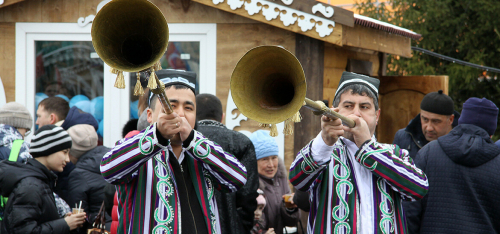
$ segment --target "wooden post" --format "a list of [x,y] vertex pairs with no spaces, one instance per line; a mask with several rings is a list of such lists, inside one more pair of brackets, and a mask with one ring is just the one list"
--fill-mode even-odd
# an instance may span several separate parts
[[[324,59],[324,42],[310,37],[299,34],[296,34],[296,43],[295,54],[302,65],[306,78],[307,88],[306,97],[307,97],[313,100],[323,100],[323,81]],[[299,123],[295,123],[294,128],[294,158],[297,153],[301,149],[318,134],[321,129],[321,123],[320,116],[316,116],[308,108],[301,108],[300,113],[302,116],[302,121]]]

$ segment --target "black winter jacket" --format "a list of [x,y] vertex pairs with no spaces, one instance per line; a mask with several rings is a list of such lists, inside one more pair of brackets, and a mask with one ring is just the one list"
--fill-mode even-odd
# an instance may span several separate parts
[[257,190],[259,185],[259,181],[255,151],[253,144],[248,137],[241,133],[228,129],[221,123],[210,120],[203,120],[198,122],[197,130],[210,140],[216,142],[226,151],[234,155],[247,169],[247,182],[241,189],[233,193],[222,193],[215,189],[215,194],[219,212],[219,216],[221,228],[221,233],[226,234],[249,233],[253,225],[254,219],[254,212],[257,206],[256,198],[258,195]]
[[[70,206],[76,204],[82,201],[82,208],[89,216],[89,220],[92,224],[104,200],[104,188],[107,183],[102,176],[100,170],[100,163],[103,156],[111,149],[104,146],[98,146],[82,155],[76,164],[76,168],[69,174],[68,181],[68,190],[67,197],[65,199]],[[86,233],[86,229],[90,228],[90,224],[86,223],[83,228],[79,228],[79,233]],[[106,217],[108,231],[111,223],[111,218],[108,214]]]
[[[428,143],[423,133],[421,124],[420,113],[413,119],[412,119],[406,128],[398,130],[395,135],[393,143],[399,146],[400,148],[408,150],[411,158],[415,159],[418,151],[424,146]],[[454,114],[454,120],[452,124],[452,128],[458,125],[458,121],[460,114],[455,111]]]
[[61,234],[70,233],[69,227],[64,219],[59,217],[58,211],[53,194],[53,188],[56,176],[43,165],[34,159],[28,159],[27,164],[15,162],[3,161],[0,165],[0,193],[4,196],[8,196],[9,198],[5,208],[4,219],[1,226],[1,234],[27,234],[31,233],[44,234],[54,233]]
[[455,234],[464,233],[500,233],[500,201],[497,196],[500,192],[500,180],[497,175],[500,170],[500,149],[491,140],[487,132],[481,128],[474,125],[462,124],[454,128],[450,133],[431,142],[420,150],[415,163],[417,167],[423,170],[428,177],[429,185],[429,190],[427,194],[421,201],[413,202],[406,206],[406,215],[410,233],[451,233]]

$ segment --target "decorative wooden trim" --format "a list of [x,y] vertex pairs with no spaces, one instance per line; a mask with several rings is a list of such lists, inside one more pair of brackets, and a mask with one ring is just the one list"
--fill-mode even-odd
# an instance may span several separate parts
[[[233,100],[231,95],[231,91],[229,91],[227,99],[226,109],[225,124],[228,129],[235,130],[236,127],[240,126],[240,121],[247,121],[249,117],[247,117],[241,113],[235,113],[232,111],[237,110],[237,107]],[[282,122],[277,124],[278,136],[274,138],[278,144],[279,150],[278,156],[283,159],[285,154],[285,135],[282,133],[284,128],[284,122]],[[246,130],[240,130],[239,132],[244,134],[249,137],[253,133]]]
[[[340,7],[335,6],[313,0],[296,0],[288,6],[289,7],[302,12],[315,15],[322,18],[334,21],[338,24],[342,24],[344,26],[353,27],[355,23],[354,18],[354,14],[353,12]],[[283,4],[279,1],[273,1],[278,4]]]
[[15,4],[21,2],[26,1],[24,0],[0,0],[0,8],[7,7],[7,6]]
[[264,0],[253,0],[249,3],[241,0],[193,0],[193,1],[212,7],[235,14],[290,31],[333,44],[342,46],[342,25],[335,25],[335,22],[328,20],[287,7],[271,2]]
[[[83,27],[84,27],[89,24],[92,23],[95,17],[95,15],[89,15],[85,17],[81,17],[77,20],[78,26]],[[102,7],[106,4],[112,0],[102,0],[97,6],[96,11],[96,15]]]

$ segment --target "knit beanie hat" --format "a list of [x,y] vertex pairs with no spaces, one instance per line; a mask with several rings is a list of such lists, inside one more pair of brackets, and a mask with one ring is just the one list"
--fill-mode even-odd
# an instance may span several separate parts
[[432,92],[425,95],[421,102],[420,108],[422,110],[441,115],[452,115],[454,112],[454,105],[453,101],[448,95],[444,94],[442,90],[437,91],[439,92]]
[[72,146],[70,152],[71,156],[78,158],[88,151],[95,148],[98,143],[98,137],[96,132],[93,126],[88,124],[78,124],[71,127],[67,130],[68,134],[71,136],[72,142]]
[[16,128],[24,128],[30,130],[32,127],[33,120],[30,113],[27,108],[20,104],[15,102],[10,102],[0,107],[0,124],[4,124],[9,125]]
[[29,151],[34,158],[39,157],[48,156],[52,154],[72,147],[72,140],[70,136],[63,128],[53,125],[45,125],[40,128],[36,131],[34,136],[31,141],[31,147]]
[[253,132],[250,137],[250,139],[252,142],[254,146],[257,160],[264,158],[269,156],[278,155],[279,151],[279,150],[278,146],[274,138],[269,135],[269,131],[263,130],[260,130]]
[[457,124],[471,124],[482,128],[487,131],[489,135],[493,135],[497,127],[498,114],[499,110],[495,104],[491,101],[484,98],[480,99],[475,97],[471,97],[463,104],[463,108],[459,119]]

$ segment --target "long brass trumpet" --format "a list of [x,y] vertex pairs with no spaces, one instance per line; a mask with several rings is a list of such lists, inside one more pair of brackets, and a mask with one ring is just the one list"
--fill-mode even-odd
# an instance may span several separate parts
[[138,72],[138,79],[134,93],[137,95],[145,94],[139,80],[139,72],[145,72],[150,75],[148,87],[157,95],[165,112],[169,114],[173,112],[169,101],[164,92],[164,86],[153,71],[162,69],[159,61],[167,49],[169,38],[169,31],[167,22],[161,11],[152,3],[146,0],[113,0],[102,7],[95,17],[93,21],[91,33],[93,45],[97,53],[103,61],[111,67],[119,75],[114,87],[124,88],[123,72]]
[[354,121],[330,109],[322,101],[314,101],[305,97],[307,89],[305,75],[302,67],[299,61],[292,53],[281,47],[275,46],[260,46],[252,49],[245,54],[239,61],[233,71],[230,82],[231,93],[234,101],[240,112],[249,118],[265,124],[274,124],[288,120],[297,113],[302,106],[304,106],[314,111],[315,115],[325,115],[332,119],[340,118],[344,124],[352,128],[356,125]]

